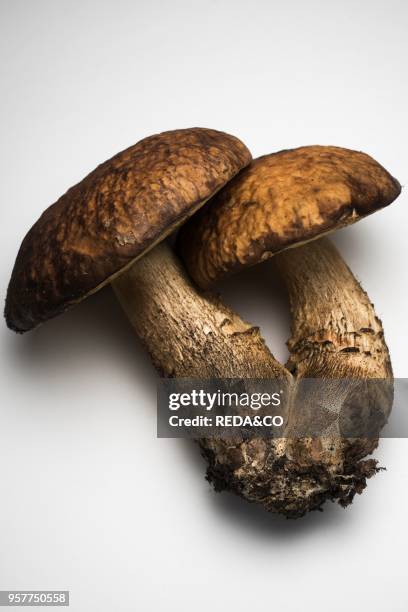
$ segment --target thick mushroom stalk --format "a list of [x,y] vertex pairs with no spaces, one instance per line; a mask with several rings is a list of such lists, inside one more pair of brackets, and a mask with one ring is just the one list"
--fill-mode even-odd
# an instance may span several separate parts
[[392,376],[391,364],[381,324],[368,297],[332,243],[326,237],[297,248],[287,250],[274,257],[273,262],[285,283],[288,290],[292,316],[291,337],[288,343],[290,358],[286,366],[296,377],[322,378],[387,378]]
[[[239,444],[229,450],[230,461],[219,461],[220,448],[214,448],[208,455],[210,462],[209,476],[218,489],[230,489],[270,510],[294,518],[304,515],[307,511],[319,509],[326,500],[337,501],[345,507],[365,488],[367,479],[377,472],[377,462],[372,459],[363,460],[378,445],[378,434],[392,407],[392,371],[388,350],[384,340],[382,326],[368,297],[350,271],[333,245],[326,238],[288,251],[275,257],[275,265],[285,282],[289,293],[292,316],[292,336],[288,343],[291,354],[287,366],[294,378],[289,411],[289,423],[285,438],[278,441],[253,439],[249,462],[244,448]],[[314,395],[308,397],[301,385],[305,378],[317,378]],[[312,437],[303,437],[295,433],[305,425],[316,432]],[[358,425],[370,433],[369,437],[358,437]],[[359,384],[370,379],[379,379],[373,387]]]
[[[342,505],[350,504],[356,492],[360,493],[365,486],[366,479],[377,471],[375,459],[360,460],[375,449],[378,443],[378,433],[385,422],[392,407],[392,368],[382,326],[369,299],[329,239],[321,239],[295,249],[290,249],[276,256],[274,262],[288,289],[292,316],[292,335],[288,343],[290,355],[287,365],[299,385],[304,378],[324,379],[319,398],[305,406],[304,392],[299,394],[299,400],[291,406],[293,428],[301,418],[317,421],[324,430],[324,418],[327,422],[326,434],[318,437],[298,439],[289,435],[286,449],[287,471],[292,473],[294,483],[300,474],[309,474],[303,480],[299,496],[304,499],[294,506],[294,512],[319,507],[325,498],[337,499]],[[358,437],[358,429],[360,425],[369,437]],[[320,406],[324,406],[324,414],[318,414]],[[380,379],[371,384],[369,379]],[[355,386],[355,380],[364,384]]]
[[[351,503],[356,493],[361,493],[366,485],[366,481],[378,471],[375,459],[362,460],[377,447],[379,432],[389,414],[392,404],[392,368],[381,324],[368,297],[329,240],[322,239],[287,251],[275,257],[275,266],[286,283],[290,299],[292,318],[292,336],[288,343],[290,357],[286,366],[293,376],[288,425],[285,438],[278,441],[253,439],[249,462],[246,449],[239,444],[229,448],[229,461],[224,460],[219,445],[206,454],[210,461],[209,476],[218,490],[229,489],[273,512],[278,512],[295,519],[312,510],[320,509],[326,500],[337,501],[344,507]],[[314,394],[308,396],[301,384],[311,378],[320,380],[314,383]],[[305,426],[315,432],[310,438],[299,434]],[[372,386],[364,384],[371,379],[380,379]],[[359,426],[369,437],[359,437]]]
[[[279,379],[290,386],[292,377],[286,368],[275,359],[268,349],[257,328],[244,321],[212,294],[198,290],[192,282],[181,263],[166,243],[161,243],[132,266],[112,283],[116,295],[132,325],[146,347],[156,368],[164,377],[211,378],[252,378]],[[240,495],[249,501],[258,501],[252,493],[263,481],[263,466],[268,455],[278,459],[285,447],[284,440],[267,440],[256,438],[249,440],[208,438],[199,440],[203,454],[209,462],[208,477],[217,490],[228,489]],[[270,486],[275,486],[279,496],[283,495],[278,482]]]
[[147,348],[158,371],[165,377],[210,378],[264,378],[287,377],[288,373],[282,365],[274,359],[256,327],[245,322],[212,294],[201,292],[193,285],[181,263],[166,243],[161,243],[119,276],[112,284],[116,295],[132,325]]

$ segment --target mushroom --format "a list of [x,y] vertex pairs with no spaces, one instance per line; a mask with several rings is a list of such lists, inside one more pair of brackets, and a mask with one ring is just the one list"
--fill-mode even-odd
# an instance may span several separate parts
[[20,334],[61,313],[107,284],[111,284],[125,312],[149,351],[154,363],[163,375],[182,377],[273,377],[284,368],[273,359],[257,328],[245,322],[228,308],[215,296],[197,291],[177,257],[164,239],[251,160],[251,154],[242,142],[230,135],[210,129],[194,128],[167,132],[146,138],[100,165],[44,212],[25,237],[18,253],[7,292],[5,315],[7,325]]
[[[400,193],[400,185],[387,171],[367,154],[335,147],[310,146],[281,152],[256,159],[242,171],[181,229],[177,247],[192,278],[202,289],[224,277],[275,255],[274,262],[288,289],[292,315],[292,336],[288,343],[290,357],[286,366],[293,379],[295,390],[290,407],[287,435],[278,445],[276,441],[253,439],[251,449],[243,442],[228,450],[234,461],[228,460],[216,440],[207,441],[210,479],[218,490],[229,489],[272,510],[295,518],[309,510],[318,509],[326,499],[336,500],[345,507],[365,487],[366,479],[376,472],[378,463],[374,459],[362,460],[377,447],[379,430],[392,406],[392,368],[381,324],[368,297],[331,243],[323,235],[354,222],[391,203]],[[322,435],[311,437],[296,435],[302,422],[323,417]],[[324,378],[319,397],[309,398],[300,388],[305,378]],[[373,420],[375,436],[356,437],[356,423],[362,422],[365,433]],[[344,380],[361,380],[380,379],[379,384],[344,387]]]
[[[200,207],[251,160],[251,154],[240,140],[222,132],[200,128],[193,128],[166,132],[146,138],[118,154],[98,167],[45,211],[24,238],[17,256],[7,293],[5,311],[6,322],[11,329],[22,333],[59,314],[107,284],[132,267],[143,256],[161,264],[153,248]],[[159,267],[152,274],[162,276],[165,272]],[[165,257],[166,247],[162,246],[157,248]]]
[[45,211],[23,240],[13,269],[6,300],[5,314],[7,325],[16,332],[23,333],[68,309],[110,282],[131,322],[150,353],[155,365],[164,376],[211,378],[223,377],[288,378],[286,370],[272,357],[257,328],[245,322],[211,294],[198,291],[180,262],[164,239],[251,160],[250,152],[237,138],[214,130],[195,128],[162,133],[145,139],[102,164]]

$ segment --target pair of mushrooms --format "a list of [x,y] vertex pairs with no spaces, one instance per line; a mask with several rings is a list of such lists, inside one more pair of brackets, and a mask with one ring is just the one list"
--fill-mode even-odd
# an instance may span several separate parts
[[[304,378],[332,379],[335,390],[337,378],[391,379],[392,369],[382,327],[367,296],[331,243],[321,236],[349,224],[391,203],[400,193],[400,184],[383,168],[366,154],[334,147],[309,146],[268,155],[252,161],[250,152],[239,139],[215,130],[196,128],[167,132],[144,139],[96,168],[43,213],[24,239],[17,256],[7,294],[5,314],[8,327],[22,333],[59,314],[109,282],[160,373],[166,377],[209,378],[280,378],[293,388]],[[275,512],[296,518],[332,499],[347,506],[377,468],[374,459],[363,460],[377,446],[377,438],[346,438],[329,431],[327,436],[316,438],[205,439],[198,441],[209,464],[208,477],[217,490],[228,489]],[[214,281],[272,256],[289,292],[292,315],[292,336],[289,342],[290,358],[285,367],[272,356],[257,328],[246,322],[205,289]],[[335,399],[335,414],[350,410],[352,418],[366,407],[351,405],[339,392]],[[164,239],[182,224],[176,248],[186,267]],[[292,423],[298,409],[295,401],[289,407]]]

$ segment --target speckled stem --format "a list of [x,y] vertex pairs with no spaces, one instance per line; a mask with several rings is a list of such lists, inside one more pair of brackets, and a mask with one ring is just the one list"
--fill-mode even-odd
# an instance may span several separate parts
[[[281,513],[292,518],[300,517],[310,510],[319,509],[326,500],[337,501],[345,507],[365,488],[367,479],[377,471],[377,463],[374,459],[363,460],[377,445],[377,423],[383,423],[383,411],[375,412],[378,405],[386,412],[391,408],[392,398],[388,383],[360,388],[344,383],[344,379],[388,378],[392,376],[388,350],[384,341],[382,327],[368,298],[336,250],[327,239],[323,239],[283,253],[274,258],[275,265],[286,283],[290,297],[292,316],[292,337],[288,344],[291,355],[287,365],[293,376],[289,409],[289,425],[286,437],[278,441],[254,439],[249,443],[229,447],[229,460],[220,461],[222,454],[218,448],[209,456],[210,462],[209,476],[216,488],[233,490],[248,500],[262,505],[268,510]],[[315,387],[315,393],[308,396],[298,391],[302,378],[325,378],[323,387]],[[356,424],[369,425],[374,420],[374,435],[369,438],[345,437],[345,431],[356,432]],[[295,434],[299,426],[318,423],[323,435],[306,438]]]
[[391,366],[388,349],[384,340],[383,328],[366,293],[355,278],[334,246],[329,240],[324,238],[307,244],[301,247],[288,250],[276,256],[273,260],[287,286],[292,312],[292,336],[288,343],[290,357],[287,366],[297,377],[352,378],[386,378],[392,376]]
[[[272,356],[257,328],[245,322],[212,294],[199,291],[190,280],[184,268],[167,244],[161,243],[113,282],[114,290],[127,316],[149,352],[158,371],[165,377],[212,378],[279,378],[286,381],[289,387],[292,378],[288,371]],[[258,476],[262,469],[267,453],[277,458],[282,441],[277,442],[255,439],[248,441],[210,438],[199,441],[202,452],[209,464],[207,476],[217,490],[228,489],[242,496],[253,502],[252,488],[258,486]]]
[[126,271],[112,283],[116,295],[135,330],[146,346],[156,367],[162,375],[167,377],[218,378],[244,377],[249,378],[272,378],[288,375],[284,367],[274,359],[261,336],[258,329],[244,321],[212,294],[199,291],[193,284],[179,260],[167,244],[161,243]]
[[[284,252],[274,258],[275,265],[285,282],[289,293],[292,317],[292,335],[288,343],[290,355],[287,365],[299,385],[302,378],[325,378],[322,397],[313,398],[309,405],[304,399],[291,407],[291,424],[295,429],[299,418],[320,420],[330,423],[324,435],[318,438],[288,439],[285,455],[288,461],[287,468],[297,474],[306,470],[311,477],[309,489],[305,488],[306,478],[303,482],[303,507],[312,510],[326,494],[327,498],[336,499],[343,505],[350,503],[356,492],[360,493],[365,486],[366,478],[375,473],[377,464],[373,459],[361,461],[379,445],[377,435],[392,408],[392,368],[382,326],[367,295],[353,275],[332,243],[324,238]],[[354,387],[352,382],[344,384],[344,379],[382,379],[370,384]],[[364,432],[369,427],[373,434],[364,438],[354,437],[358,423],[362,424]],[[347,438],[346,431],[353,432],[353,437]],[[322,408],[317,415],[317,405]],[[333,422],[333,414],[338,416]]]

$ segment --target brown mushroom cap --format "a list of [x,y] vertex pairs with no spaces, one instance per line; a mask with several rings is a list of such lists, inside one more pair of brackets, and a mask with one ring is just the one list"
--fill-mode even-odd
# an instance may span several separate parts
[[193,128],[166,132],[146,138],[103,163],[46,210],[30,230],[22,242],[14,267],[6,299],[5,315],[8,326],[18,332],[23,332],[60,313],[109,282],[112,278],[160,241],[194,212],[251,160],[251,154],[240,140],[223,132],[202,128]]
[[308,146],[295,149],[282,151],[256,159],[242,171],[181,229],[179,240],[179,249],[192,278],[202,287],[207,287],[213,282],[242,268],[256,264],[283,250],[312,240],[356,221],[391,203],[400,194],[401,188],[397,180],[372,158],[364,153],[331,146]]

